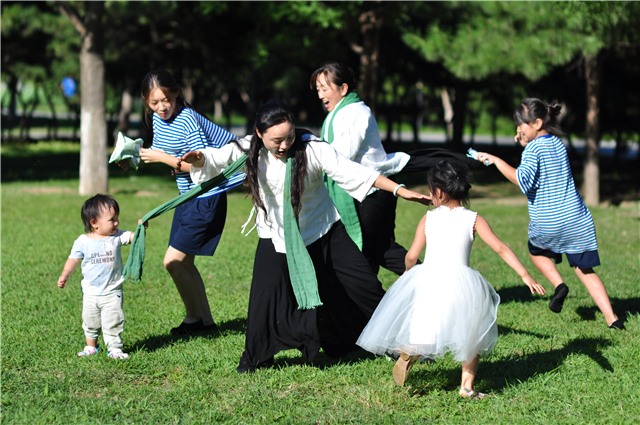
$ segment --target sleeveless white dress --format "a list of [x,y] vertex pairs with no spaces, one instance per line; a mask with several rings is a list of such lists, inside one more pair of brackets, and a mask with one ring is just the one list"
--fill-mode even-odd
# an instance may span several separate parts
[[415,266],[401,276],[386,293],[356,343],[366,350],[375,354],[397,354],[400,350],[410,355],[420,355],[422,359],[443,357],[446,352],[452,352],[456,361],[471,362],[478,353],[482,357],[491,353],[497,341],[498,332],[496,320],[500,297],[488,281],[477,271],[469,268],[469,257],[474,238],[474,229],[477,213],[462,207],[452,209],[443,206],[428,212],[425,224],[426,248],[424,263]]

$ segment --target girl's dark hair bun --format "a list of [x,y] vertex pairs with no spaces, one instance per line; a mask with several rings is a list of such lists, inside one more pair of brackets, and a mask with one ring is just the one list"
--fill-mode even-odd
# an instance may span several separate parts
[[544,122],[542,128],[546,130],[549,133],[557,136],[563,134],[555,119],[559,114],[563,106],[555,102],[551,103],[545,103],[539,99],[535,98],[525,98],[516,108],[513,115],[514,121],[517,126],[524,124],[529,124],[534,123],[537,119],[541,119]]
[[561,104],[555,103],[547,103],[546,105],[549,116],[553,118],[559,115],[562,108]]
[[445,159],[429,170],[428,177],[428,181],[432,195],[438,187],[450,198],[459,201],[464,207],[468,205],[469,192],[471,185],[472,174],[468,167],[462,162],[456,159]]

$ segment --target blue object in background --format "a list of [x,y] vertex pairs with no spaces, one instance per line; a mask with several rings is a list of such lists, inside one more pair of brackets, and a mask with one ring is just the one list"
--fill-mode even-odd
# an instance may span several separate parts
[[73,78],[69,77],[64,77],[61,83],[61,87],[63,91],[64,96],[68,98],[69,98],[73,97],[76,93],[76,83]]

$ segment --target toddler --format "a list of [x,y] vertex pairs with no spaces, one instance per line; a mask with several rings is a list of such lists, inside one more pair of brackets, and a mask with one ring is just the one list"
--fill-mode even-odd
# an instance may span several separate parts
[[120,246],[130,244],[135,233],[118,229],[119,205],[111,195],[98,194],[86,201],[82,206],[81,215],[86,233],[77,238],[58,280],[58,287],[63,288],[78,264],[82,263],[82,273],[83,309],[82,316],[86,342],[85,348],[77,356],[90,356],[96,354],[99,349],[97,341],[101,328],[109,357],[115,359],[125,359],[130,356],[121,350],[123,346],[121,335],[125,319],[123,309],[122,273],[123,269]]

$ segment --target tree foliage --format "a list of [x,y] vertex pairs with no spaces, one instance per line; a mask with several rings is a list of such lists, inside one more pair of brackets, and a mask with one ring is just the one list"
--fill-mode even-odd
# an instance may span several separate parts
[[[132,111],[140,111],[139,83],[150,69],[164,68],[178,78],[191,104],[223,125],[230,125],[232,113],[244,115],[250,127],[257,107],[274,96],[290,104],[303,125],[319,126],[326,114],[309,83],[310,74],[323,63],[331,59],[346,62],[355,70],[360,94],[375,111],[379,122],[397,130],[400,122],[411,122],[415,128],[421,123],[439,126],[444,124],[443,98],[451,98],[454,111],[453,139],[461,150],[463,133],[476,126],[480,115],[509,116],[515,104],[525,95],[560,101],[566,106],[565,124],[572,133],[584,134],[587,124],[585,61],[594,56],[602,70],[600,106],[601,130],[618,134],[621,141],[640,131],[634,118],[640,108],[638,57],[640,2],[452,2],[328,1],[254,2],[106,1],[104,11],[105,106],[108,119],[126,120]],[[2,97],[3,106],[32,110],[38,98],[46,97],[52,111],[63,101],[58,85],[65,75],[79,81],[80,40],[74,29],[59,12],[56,2],[4,2],[2,6],[2,77],[7,93]],[[28,85],[36,85],[41,96],[32,96],[33,91],[19,91]],[[82,11],[83,2],[69,2]],[[115,125],[108,130],[111,137],[116,130]]]

